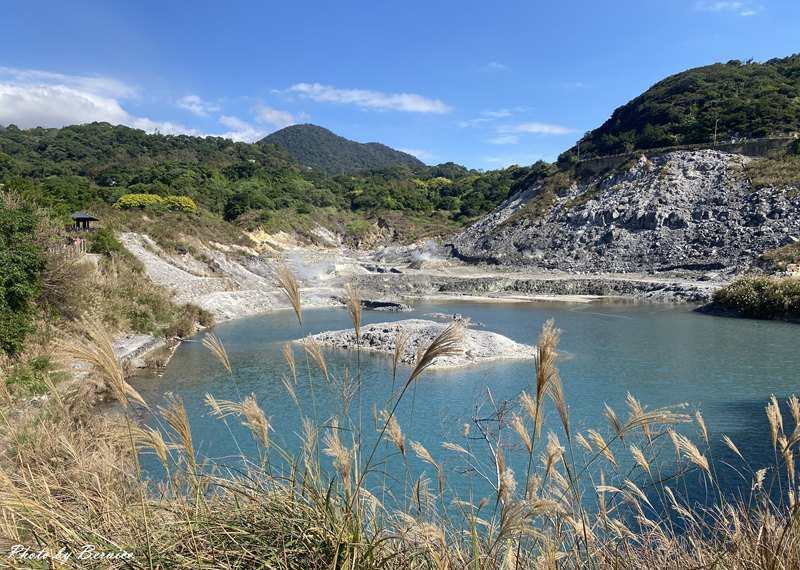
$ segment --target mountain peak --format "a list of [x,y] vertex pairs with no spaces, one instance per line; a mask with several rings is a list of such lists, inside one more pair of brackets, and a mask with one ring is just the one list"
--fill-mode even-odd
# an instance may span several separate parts
[[379,143],[361,143],[344,138],[323,127],[312,124],[300,124],[286,127],[260,140],[258,144],[274,144],[284,149],[300,164],[328,174],[339,174],[378,169],[401,165],[417,168],[425,165],[415,157]]

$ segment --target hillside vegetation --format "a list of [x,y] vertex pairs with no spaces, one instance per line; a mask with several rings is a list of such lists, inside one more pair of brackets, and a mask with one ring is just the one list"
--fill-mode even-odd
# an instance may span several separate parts
[[273,144],[287,151],[289,155],[302,165],[332,175],[380,169],[396,166],[406,166],[413,169],[424,168],[424,164],[412,155],[396,150],[379,143],[359,143],[337,135],[325,128],[310,124],[289,126],[269,135],[260,141],[259,144]]
[[[669,77],[657,83],[640,95],[614,111],[610,119],[598,128],[589,132],[580,142],[580,156],[599,156],[636,150],[684,144],[712,143],[715,139],[720,142],[734,139],[763,137],[800,132],[800,53],[786,58],[769,60],[765,63],[733,61],[691,69]],[[574,147],[570,153],[577,154]]]
[[[154,204],[160,202],[142,195],[191,197],[201,210],[246,227],[269,226],[283,220],[310,217],[322,210],[336,210],[345,224],[356,219],[373,221],[391,212],[406,214],[409,221],[433,214],[447,227],[461,224],[487,212],[508,196],[516,182],[527,174],[527,169],[515,167],[483,173],[449,163],[429,167],[413,162],[414,169],[405,164],[354,174],[331,176],[307,168],[293,159],[285,150],[263,141],[255,144],[237,143],[222,138],[160,135],[102,122],[56,129],[21,130],[13,126],[0,129],[0,183],[64,217],[74,211],[98,204],[114,204],[127,194],[141,195],[121,203]],[[176,206],[184,203],[173,199],[160,201]]]

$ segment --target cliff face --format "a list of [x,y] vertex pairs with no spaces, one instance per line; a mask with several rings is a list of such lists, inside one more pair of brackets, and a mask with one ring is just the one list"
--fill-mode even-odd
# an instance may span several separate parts
[[760,253],[800,239],[800,196],[796,189],[752,188],[742,168],[750,158],[711,150],[674,152],[649,159],[643,157],[631,167],[584,183],[577,183],[556,194],[552,206],[540,215],[529,214],[524,208],[530,201],[539,199],[542,187],[534,186],[512,197],[487,216],[455,237],[452,243],[455,255],[466,259],[545,268],[588,272],[684,269],[742,271],[751,266]]

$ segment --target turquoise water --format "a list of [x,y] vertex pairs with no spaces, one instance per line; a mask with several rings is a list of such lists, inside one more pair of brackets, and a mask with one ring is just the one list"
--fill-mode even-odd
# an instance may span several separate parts
[[[564,303],[510,304],[456,302],[418,305],[413,313],[364,312],[365,323],[420,317],[432,312],[458,312],[519,342],[534,343],[544,322],[551,317],[562,331],[560,369],[574,430],[594,427],[607,434],[604,407],[606,402],[625,418],[625,397],[629,391],[649,408],[685,404],[688,412],[701,409],[710,433],[713,460],[720,466],[719,481],[732,489],[742,480],[724,464],[737,462],[732,452],[718,442],[725,432],[753,463],[771,463],[772,453],[764,407],[771,393],[782,399],[799,391],[800,352],[798,345],[799,326],[782,323],[718,318],[693,313],[690,307],[623,303],[568,304]],[[231,379],[199,341],[181,344],[162,378],[138,377],[135,386],[150,404],[161,404],[166,391],[180,396],[187,407],[198,453],[220,465],[234,465],[240,449],[256,458],[256,446],[246,431],[233,424],[234,438],[217,419],[210,416],[203,400],[206,392],[223,399],[238,400],[252,391],[273,424],[272,440],[291,452],[299,448],[300,414],[279,379],[289,372],[281,351],[282,344],[305,334],[351,326],[347,313],[340,309],[305,310],[302,331],[291,312],[281,312],[220,324],[214,329],[226,345],[235,373]],[[397,416],[408,440],[421,441],[457,479],[470,480],[461,458],[441,448],[442,440],[463,444],[462,427],[474,417],[486,417],[525,390],[532,391],[533,370],[531,361],[502,361],[474,367],[426,373],[401,405]],[[353,352],[328,351],[330,371],[339,378],[346,366],[351,373],[360,368],[362,389],[351,403],[353,422],[364,427],[365,443],[374,437],[373,407],[384,409],[392,388],[391,361],[388,356],[362,352],[359,365]],[[337,391],[322,384],[315,367],[314,395],[303,378],[307,370],[305,357],[298,347],[296,354],[301,380],[296,391],[308,415],[313,415],[313,401],[321,422],[342,410]],[[404,465],[398,457],[388,458],[385,471],[399,479]],[[557,414],[549,407],[544,428],[557,428]],[[407,366],[398,375],[400,381],[409,374]],[[472,483],[461,482],[460,491],[465,492]]]

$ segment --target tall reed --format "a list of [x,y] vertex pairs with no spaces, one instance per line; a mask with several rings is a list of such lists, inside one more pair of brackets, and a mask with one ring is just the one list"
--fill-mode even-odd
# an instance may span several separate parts
[[[770,398],[765,409],[764,440],[774,451],[773,463],[756,463],[727,435],[714,434],[701,413],[689,414],[673,408],[649,409],[629,394],[624,413],[598,402],[597,409],[606,416],[602,426],[573,425],[558,368],[558,331],[550,321],[541,329],[530,387],[511,401],[498,401],[490,389],[459,438],[432,448],[412,422],[401,427],[397,412],[408,388],[417,384],[438,358],[458,354],[465,331],[457,322],[443,331],[418,357],[404,384],[382,412],[375,411],[375,429],[368,440],[348,412],[352,375],[327,362],[323,349],[306,344],[308,376],[321,376],[342,400],[342,410],[320,422],[305,415],[298,397],[299,432],[272,422],[264,406],[251,395],[236,402],[207,396],[210,412],[222,420],[237,418],[267,458],[276,453],[280,464],[242,462],[226,469],[202,457],[192,436],[192,419],[179,398],[169,398],[156,410],[154,427],[116,425],[113,417],[73,415],[73,391],[55,388],[40,410],[19,415],[1,407],[2,441],[10,444],[0,463],[0,542],[79,551],[87,542],[109,550],[131,550],[134,561],[110,561],[109,566],[124,568],[346,568],[385,569],[418,568],[520,569],[557,568],[639,569],[666,568],[787,569],[800,567],[796,460],[800,441],[800,400]],[[87,326],[87,337],[63,343],[64,354],[90,362],[118,400],[129,406],[144,403],[115,361],[110,340]],[[168,474],[158,484],[129,468],[139,450],[151,450]],[[722,488],[720,471],[728,462],[740,475],[744,495],[735,499]],[[690,474],[712,490],[709,504],[700,504],[683,483]],[[304,380],[290,347],[283,351],[288,365],[286,384],[293,387]],[[209,335],[208,347],[229,373],[234,368],[221,341]],[[389,459],[401,458],[405,493],[390,504],[398,477]],[[297,454],[290,454],[278,444],[299,435]],[[331,462],[331,470],[321,467],[318,451]],[[124,443],[129,436],[134,444],[133,454]],[[716,462],[710,449],[726,456]],[[383,471],[383,482],[369,474]],[[393,377],[400,358],[393,357]]]

